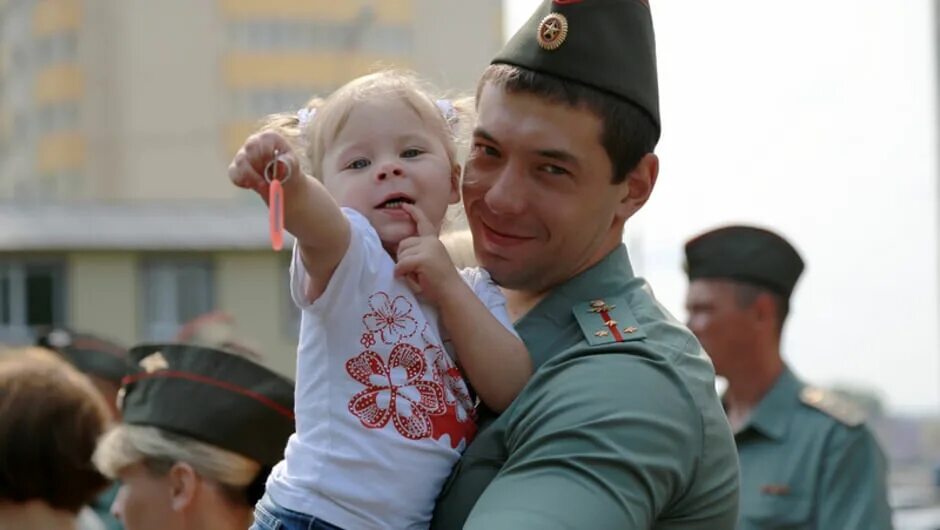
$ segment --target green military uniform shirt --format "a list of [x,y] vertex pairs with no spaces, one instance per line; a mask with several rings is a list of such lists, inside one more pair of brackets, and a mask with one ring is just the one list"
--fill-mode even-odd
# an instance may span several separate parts
[[886,463],[877,443],[856,412],[832,396],[803,385],[789,370],[785,370],[751,414],[746,424],[736,435],[741,467],[741,508],[738,530],[832,530],[837,529],[878,530],[891,529],[891,515],[886,492]]
[[530,351],[536,371],[528,385],[499,418],[481,422],[481,429],[456,466],[439,499],[431,528],[443,530],[575,529],[610,530],[640,529],[731,530],[736,522],[738,498],[738,467],[732,435],[714,388],[714,370],[695,338],[656,302],[646,282],[633,276],[625,247],[621,246],[593,267],[561,285],[515,324]]

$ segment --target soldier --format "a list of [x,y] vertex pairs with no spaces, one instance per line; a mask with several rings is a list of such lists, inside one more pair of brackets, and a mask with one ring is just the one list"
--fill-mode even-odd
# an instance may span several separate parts
[[516,328],[529,350],[536,370],[529,384],[498,418],[483,412],[477,438],[470,444],[439,498],[432,527],[442,529],[730,529],[735,525],[738,497],[738,469],[732,436],[714,388],[714,369],[692,334],[668,314],[654,298],[647,283],[634,276],[623,240],[624,223],[647,202],[658,176],[658,158],[652,153],[660,133],[654,39],[647,0],[546,0],[484,72],[477,94],[479,117],[463,182],[463,197],[477,260],[504,289]]
[[717,373],[727,379],[729,385],[723,399],[739,451],[742,478],[739,530],[784,528],[817,529],[890,529],[892,520],[887,500],[885,459],[858,410],[835,395],[803,384],[783,362],[780,350],[781,333],[789,311],[789,299],[805,265],[796,250],[780,236],[769,231],[749,226],[731,226],[704,233],[685,244],[689,285],[687,300],[690,326],[714,361]]

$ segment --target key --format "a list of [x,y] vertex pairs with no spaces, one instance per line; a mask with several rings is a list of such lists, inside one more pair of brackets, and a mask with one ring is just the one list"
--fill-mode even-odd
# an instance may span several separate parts
[[[275,149],[273,159],[264,167],[264,177],[269,185],[269,233],[273,250],[278,251],[283,248],[284,216],[284,194],[283,185],[291,176],[291,166],[281,159],[279,151]],[[286,167],[286,172],[283,178],[278,178],[279,163]]]

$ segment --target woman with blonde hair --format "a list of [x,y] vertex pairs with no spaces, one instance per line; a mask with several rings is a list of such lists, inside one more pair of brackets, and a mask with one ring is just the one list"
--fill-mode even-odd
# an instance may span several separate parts
[[120,480],[121,486],[111,510],[128,530],[180,529],[246,530],[253,522],[252,508],[263,493],[264,484],[271,467],[280,460],[289,435],[293,432],[293,385],[289,380],[250,360],[227,352],[196,345],[170,344],[138,346],[130,350],[130,357],[137,367],[125,380],[119,399],[124,420],[102,438],[94,455],[94,462],[105,475]]

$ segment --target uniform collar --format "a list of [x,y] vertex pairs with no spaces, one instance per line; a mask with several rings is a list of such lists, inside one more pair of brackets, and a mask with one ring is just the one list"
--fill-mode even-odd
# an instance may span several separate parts
[[597,299],[601,299],[616,293],[623,293],[635,278],[626,247],[622,243],[594,265],[552,289],[546,297],[515,323],[516,329],[529,348],[536,368],[559,352],[556,348],[542,347],[551,344],[556,337],[572,325],[577,326],[572,313],[572,306],[577,303]]
[[784,369],[769,391],[761,400],[757,406],[752,412],[747,424],[741,432],[751,429],[757,430],[769,438],[776,440],[784,438],[788,432],[789,422],[793,409],[799,406],[799,394],[803,385],[785,365]]

